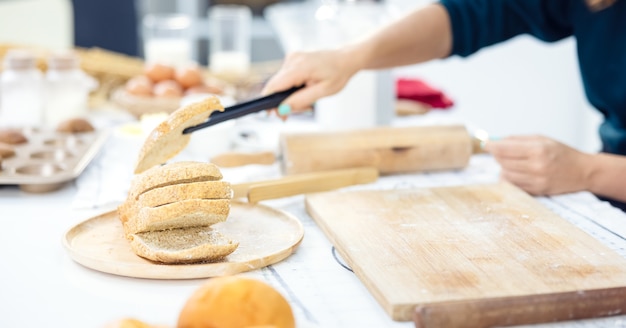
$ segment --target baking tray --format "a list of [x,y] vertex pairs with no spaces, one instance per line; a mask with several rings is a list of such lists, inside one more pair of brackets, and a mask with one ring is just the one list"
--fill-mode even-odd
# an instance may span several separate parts
[[24,192],[41,193],[53,191],[59,189],[66,183],[78,177],[102,147],[109,133],[105,130],[81,133],[63,133],[52,130],[34,128],[20,129],[29,142],[13,145],[16,155],[2,160],[0,164],[0,185],[18,185]]

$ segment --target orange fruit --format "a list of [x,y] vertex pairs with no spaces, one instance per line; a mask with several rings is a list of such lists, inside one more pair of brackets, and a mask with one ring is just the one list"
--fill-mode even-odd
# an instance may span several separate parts
[[171,328],[170,326],[162,325],[152,325],[136,319],[132,318],[123,318],[107,324],[104,328]]
[[291,307],[284,297],[273,287],[259,280],[240,276],[224,276],[210,279],[196,290],[188,300],[180,313],[177,328],[239,328],[258,327],[295,328],[295,319]]
[[105,328],[149,328],[153,327],[151,325],[136,319],[132,318],[122,318],[124,319],[117,320],[106,325]]

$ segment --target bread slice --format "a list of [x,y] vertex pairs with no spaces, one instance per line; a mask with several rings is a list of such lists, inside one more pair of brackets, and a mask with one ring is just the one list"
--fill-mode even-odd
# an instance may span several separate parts
[[222,175],[218,167],[212,163],[204,162],[199,162],[183,161],[154,167],[134,177],[131,183],[128,199],[134,200],[138,199],[138,196],[153,189],[160,188],[165,186],[206,181],[217,181],[222,179]]
[[223,181],[204,181],[182,184],[170,185],[152,189],[139,195],[137,199],[137,206],[140,208],[160,206],[184,200],[197,199],[228,199],[232,198],[232,190],[229,182]]
[[158,231],[179,228],[209,226],[216,223],[225,221],[230,211],[230,199],[193,199],[189,200],[184,200],[156,207],[132,208],[132,203],[129,208],[131,213],[135,213],[133,217],[123,221],[126,235],[150,231]]
[[141,173],[150,168],[164,163],[176,155],[186,147],[190,140],[190,134],[184,134],[182,133],[185,128],[199,124],[207,120],[211,113],[216,110],[221,111],[225,110],[217,97],[209,97],[202,101],[179,108],[170,115],[167,120],[158,125],[151,133],[146,140],[140,152],[134,171],[136,174]]
[[130,235],[130,245],[137,255],[153,261],[167,263],[193,263],[205,261],[216,261],[232,253],[238,247],[238,243],[230,240],[218,232],[213,230],[209,227],[193,227],[154,232],[145,232]]

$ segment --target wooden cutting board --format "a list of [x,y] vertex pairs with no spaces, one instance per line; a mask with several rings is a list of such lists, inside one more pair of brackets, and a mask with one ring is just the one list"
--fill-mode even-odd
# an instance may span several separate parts
[[307,195],[306,209],[361,280],[393,320],[406,321],[415,320],[416,327],[490,327],[545,322],[626,313],[626,260],[592,237],[549,210],[525,193],[509,183],[406,190],[328,192]]
[[278,262],[291,255],[300,243],[304,234],[303,226],[298,219],[288,213],[262,205],[232,202],[228,220],[211,226],[240,244],[234,252],[221,261],[210,263],[186,264],[165,264],[153,262],[137,256],[132,250],[128,242],[124,237],[122,225],[115,211],[91,218],[69,229],[62,242],[72,259],[84,266],[98,271],[130,277],[157,279],[193,279],[235,274],[267,266]]

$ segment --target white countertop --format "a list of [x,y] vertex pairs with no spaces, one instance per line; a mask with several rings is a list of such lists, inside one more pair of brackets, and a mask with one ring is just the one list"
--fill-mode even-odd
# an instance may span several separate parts
[[[137,147],[113,133],[105,148],[78,180],[55,192],[41,195],[23,193],[15,186],[0,186],[0,219],[4,225],[0,232],[1,265],[0,276],[0,327],[103,327],[106,323],[126,317],[132,317],[154,324],[175,325],[179,311],[189,296],[204,280],[155,280],[128,278],[94,271],[74,262],[65,251],[61,242],[64,233],[73,226],[89,218],[115,208],[117,198],[125,195],[130,175],[119,174],[119,170],[130,169],[134,159],[124,147]],[[355,275],[343,267],[333,255],[332,245],[304,210],[303,195],[263,203],[295,215],[304,224],[305,236],[296,253],[279,263],[244,274],[267,281],[286,296],[293,309],[300,327],[414,327],[411,322],[399,323],[390,319]],[[626,214],[584,192],[552,197],[543,197],[537,199],[562,216],[593,235],[626,257]],[[475,155],[466,169],[460,171],[383,177],[375,184],[355,187],[380,189],[490,182],[497,180],[498,166],[488,155]],[[244,168],[224,170],[225,179],[239,180],[260,179],[278,174],[278,166],[251,166]],[[626,316],[544,325],[537,327],[626,327]]]

